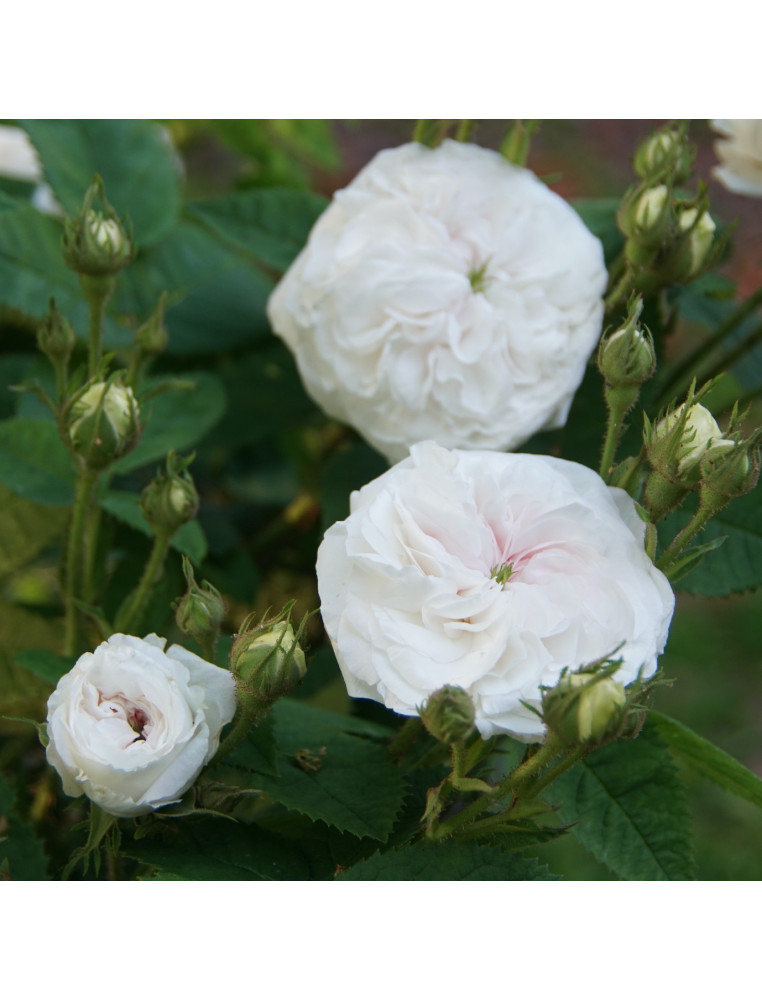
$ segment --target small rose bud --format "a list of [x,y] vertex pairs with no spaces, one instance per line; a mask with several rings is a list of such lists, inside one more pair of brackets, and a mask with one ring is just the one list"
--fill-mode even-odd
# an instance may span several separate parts
[[725,506],[730,500],[748,493],[756,486],[760,471],[759,450],[756,444],[758,434],[746,441],[736,441],[725,439],[715,442],[705,453],[700,463],[701,484],[699,490],[700,502],[704,502],[718,510]]
[[687,145],[684,131],[670,127],[666,127],[655,132],[642,141],[636,151],[633,163],[635,171],[644,181],[669,175],[673,183],[680,184],[685,182],[691,174],[694,155],[694,150]]
[[637,323],[642,309],[642,299],[634,298],[630,304],[626,324],[601,340],[597,359],[598,367],[605,380],[607,403],[615,403],[619,411],[626,412],[636,401],[640,386],[652,376],[656,363],[655,352],[650,332]]
[[632,234],[640,242],[647,246],[660,245],[669,231],[669,226],[671,214],[671,191],[664,183],[651,188],[647,188],[637,199],[632,206]]
[[436,739],[444,743],[450,744],[466,738],[473,731],[475,720],[475,711],[473,703],[466,691],[457,686],[446,685],[433,693],[419,711],[420,717],[427,731]]
[[690,487],[695,486],[699,477],[698,466],[707,450],[722,439],[723,434],[712,415],[702,404],[688,400],[651,427],[646,436],[646,449],[650,464],[668,480]]
[[206,580],[200,586],[196,583],[192,565],[187,557],[183,555],[183,570],[187,584],[186,594],[174,604],[176,624],[181,631],[199,643],[203,649],[214,648],[218,639],[222,622],[225,616],[225,605],[219,591]]
[[73,328],[66,318],[56,309],[54,300],[51,298],[49,313],[38,329],[37,336],[37,342],[40,349],[54,365],[67,363],[76,343],[76,338]]
[[185,459],[179,459],[174,451],[170,451],[166,460],[166,468],[158,470],[154,480],[143,490],[140,500],[141,509],[146,520],[156,534],[160,532],[173,534],[184,524],[192,520],[198,512],[199,498],[192,478],[187,468],[196,456],[192,455]]
[[163,293],[154,312],[137,330],[135,336],[137,348],[143,356],[152,356],[162,353],[166,348],[168,341],[168,332],[164,322],[164,312],[166,297],[166,293]]
[[299,642],[306,622],[305,617],[296,632],[289,620],[292,601],[279,615],[263,621],[251,628],[251,617],[245,621],[231,648],[230,667],[236,678],[239,703],[247,714],[254,716],[269,708],[279,698],[288,694],[299,684],[306,674],[306,659]]
[[701,273],[709,259],[714,239],[716,225],[708,211],[699,212],[699,208],[685,208],[678,216],[679,229],[687,236],[688,268],[683,280],[688,280]]
[[138,442],[140,435],[139,407],[131,389],[117,380],[107,382],[99,381],[92,383],[79,395],[75,397],[70,407],[67,420],[67,433],[72,450],[92,470],[103,469],[130,451]]
[[543,696],[543,719],[551,730],[568,746],[596,744],[613,735],[621,727],[626,711],[627,697],[623,685],[605,674],[580,672],[564,674],[556,686]]
[[[113,209],[106,200],[101,179],[96,177],[86,192],[82,207],[77,217],[65,220],[62,241],[64,259],[68,266],[82,275],[93,277],[102,277],[115,274],[129,264],[133,254],[133,247],[125,226],[117,217]],[[92,208],[97,198],[101,202],[105,211],[101,212]]]

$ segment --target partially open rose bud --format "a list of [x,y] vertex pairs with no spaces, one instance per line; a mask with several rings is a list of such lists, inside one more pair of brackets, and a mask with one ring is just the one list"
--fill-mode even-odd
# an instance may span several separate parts
[[[106,200],[102,180],[97,176],[86,192],[82,207],[76,218],[66,220],[62,240],[63,253],[66,264],[81,275],[92,277],[102,277],[115,274],[129,263],[133,254],[133,247],[126,227]],[[99,211],[92,207],[98,199],[105,210]]]
[[192,478],[186,467],[193,461],[193,455],[181,460],[173,450],[167,455],[166,468],[158,470],[154,480],[143,490],[140,500],[141,509],[146,520],[155,532],[166,532],[173,534],[184,524],[192,520],[196,516],[199,506],[199,498]]
[[543,718],[549,728],[569,746],[595,744],[614,734],[622,724],[627,700],[624,687],[609,676],[598,673],[565,673],[556,687],[546,693],[543,699]]
[[230,656],[230,667],[236,679],[239,705],[246,714],[256,716],[271,706],[277,699],[290,693],[306,674],[306,664],[305,655],[299,641],[306,622],[305,617],[296,632],[288,619],[293,602],[278,615],[262,621],[256,626],[252,626],[253,616],[245,620],[232,646]]
[[98,470],[105,468],[134,448],[139,439],[141,430],[138,405],[131,389],[117,380],[107,382],[101,381],[92,382],[73,402],[68,413],[67,430],[70,445],[75,454],[91,469]]

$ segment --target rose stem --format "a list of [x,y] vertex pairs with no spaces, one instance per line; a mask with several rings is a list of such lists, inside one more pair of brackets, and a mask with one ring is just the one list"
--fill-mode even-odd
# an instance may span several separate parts
[[82,288],[88,301],[90,310],[89,319],[89,359],[88,371],[91,378],[95,376],[100,362],[102,350],[102,330],[105,305],[115,286],[114,276],[96,277],[81,274],[80,279]]
[[666,383],[662,388],[657,404],[657,409],[666,405],[687,383],[686,376],[694,371],[700,362],[704,360],[721,341],[750,315],[762,301],[762,285],[734,311],[715,332],[673,369]]
[[710,506],[700,505],[690,522],[681,530],[656,562],[656,567],[667,575],[671,564],[691,540],[706,524],[716,510]]
[[167,554],[172,533],[166,531],[156,532],[151,553],[140,580],[123,610],[118,614],[115,624],[115,631],[124,632],[139,623],[140,616],[150,595],[151,590],[161,573]]
[[76,653],[79,637],[79,621],[76,600],[81,598],[81,569],[84,557],[83,551],[87,517],[98,473],[86,467],[79,469],[67,546],[64,589],[65,622],[64,655],[71,656]]
[[600,476],[606,483],[609,479],[621,432],[623,420],[627,410],[610,405],[608,409],[606,433],[599,471]]

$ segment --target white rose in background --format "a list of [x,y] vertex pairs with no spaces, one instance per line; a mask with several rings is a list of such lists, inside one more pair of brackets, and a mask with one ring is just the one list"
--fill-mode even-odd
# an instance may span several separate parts
[[724,120],[716,119],[711,121],[712,128],[724,137],[714,143],[715,152],[721,165],[713,168],[713,175],[730,191],[737,194],[762,197],[762,120]]
[[222,727],[232,719],[235,709],[235,686],[232,674],[175,645],[164,651],[166,640],[154,634],[141,638],[116,633],[90,653],[85,653],[62,679],[48,701],[48,762],[60,773],[67,796],[86,795],[106,812],[119,816],[137,816],[179,800],[217,750]]
[[607,279],[601,246],[570,206],[527,170],[514,166],[494,151],[448,140],[435,150],[413,143],[379,153],[333,201],[317,222],[304,249],[271,296],[267,309],[271,324],[292,350],[308,392],[329,414],[352,425],[392,462],[405,456],[411,444],[428,438],[450,447],[514,449],[538,430],[563,425],[589,356],[599,340],[603,310],[601,298]]
[[614,679],[624,684],[653,674],[666,640],[675,600],[670,585],[643,550],[645,527],[625,491],[607,487],[596,473],[576,463],[533,455],[445,450],[430,441],[413,447],[410,456],[352,496],[350,517],[330,527],[319,549],[317,567],[322,614],[350,695],[378,700],[401,715],[414,715],[433,692],[446,684],[463,687],[474,700],[477,726],[483,737],[505,732],[530,742],[543,739],[543,723],[521,701],[540,707],[541,686],[555,686],[564,667],[577,668],[614,652],[623,662]]
[[52,215],[61,215],[62,211],[48,185],[43,183],[43,174],[36,151],[27,134],[20,128],[12,126],[0,126],[0,176],[37,185],[32,195],[32,204],[41,212]]

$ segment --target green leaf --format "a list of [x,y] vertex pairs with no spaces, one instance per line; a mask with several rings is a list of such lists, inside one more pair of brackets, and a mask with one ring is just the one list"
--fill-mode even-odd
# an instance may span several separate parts
[[610,263],[620,251],[624,243],[624,239],[617,226],[616,217],[620,201],[616,198],[581,198],[572,201],[571,205],[579,215],[589,230],[600,239],[603,245],[606,262]]
[[325,198],[310,193],[272,189],[254,189],[196,202],[189,205],[186,211],[190,218],[206,226],[221,241],[236,251],[249,255],[255,263],[261,262],[278,271],[285,271],[305,244],[312,226],[328,204]]
[[554,782],[548,793],[548,801],[559,804],[559,816],[564,823],[575,823],[572,832],[582,845],[621,878],[632,880],[687,880],[695,877],[691,823],[683,787],[667,748],[651,726],[646,726],[637,740],[615,743],[595,751]]
[[689,764],[699,773],[728,791],[751,802],[762,809],[762,780],[755,774],[734,758],[678,721],[658,712],[651,712],[649,716],[650,722],[676,755]]
[[52,620],[0,599],[0,715],[30,718],[44,718],[46,700],[50,693],[50,684],[28,672],[15,662],[20,651],[33,647],[54,650],[59,648],[62,640],[62,627],[59,621]]
[[[226,403],[224,390],[221,381],[211,373],[195,372],[187,374],[178,374],[176,378],[191,381],[193,388],[168,389],[141,405],[141,421],[145,426],[138,446],[115,464],[115,472],[125,473],[164,458],[171,449],[182,451],[195,445],[215,424],[223,414]],[[165,380],[159,378],[145,379],[144,391],[148,391]]]
[[23,120],[19,122],[28,133],[39,154],[46,178],[60,203],[71,216],[78,212],[87,188],[96,173],[103,178],[107,199],[120,216],[128,214],[138,246],[152,243],[171,227],[178,213],[180,204],[179,173],[175,154],[161,126],[146,120],[106,119],[105,120]]
[[385,727],[307,706],[297,701],[282,699],[272,711],[277,744],[280,755],[278,777],[258,771],[252,779],[253,784],[276,802],[307,816],[358,836],[384,840],[391,830],[403,802],[404,788],[401,772],[393,764],[385,747],[366,738],[388,733]]
[[29,649],[16,653],[15,662],[20,666],[55,686],[62,677],[71,670],[74,664],[71,657],[60,656],[48,650],[40,649]]
[[230,766],[277,777],[279,772],[277,751],[271,713],[258,724],[250,729],[242,743],[226,756],[221,766],[225,767]]
[[460,881],[483,880],[552,880],[556,878],[534,859],[529,859],[516,854],[506,853],[495,846],[471,843],[458,844],[451,841],[435,844],[424,842],[375,855],[340,874],[337,880],[386,880],[409,881],[437,880]]
[[349,498],[352,491],[357,490],[386,471],[388,467],[386,460],[369,446],[362,444],[356,444],[333,455],[324,465],[321,487],[322,523],[325,530],[336,521],[345,519],[349,514]]
[[50,545],[62,532],[66,523],[67,513],[61,509],[52,510],[49,506],[38,505],[11,492],[0,484],[0,579],[25,566],[37,555]]
[[9,877],[15,881],[48,880],[48,864],[43,843],[36,836],[32,826],[18,819],[14,811],[14,790],[0,774],[0,828],[4,828],[0,841],[0,865],[7,861]]
[[[153,536],[152,532],[142,513],[139,495],[127,491],[109,490],[99,497],[99,503],[102,508],[122,522],[149,537]],[[194,520],[182,526],[171,539],[171,546],[178,551],[187,555],[197,567],[202,563],[207,553],[206,540],[198,521]]]
[[[698,565],[675,583],[675,589],[703,596],[725,596],[762,586],[762,501],[757,491],[752,492],[731,502],[729,506],[715,515],[695,541],[706,544],[725,536],[725,542],[715,550],[708,553]],[[687,507],[668,516],[659,526],[660,538],[670,540],[691,518],[691,508]]]
[[39,503],[60,506],[68,505],[72,502],[76,476],[71,457],[61,441],[55,424],[51,421],[23,419],[0,421],[0,482],[15,494]]
[[197,822],[184,822],[180,832],[164,843],[157,839],[137,841],[121,846],[125,855],[158,870],[162,875],[197,881],[269,880],[299,880],[311,878],[309,863],[297,846],[270,835],[255,826],[236,825],[224,821],[204,820]]

